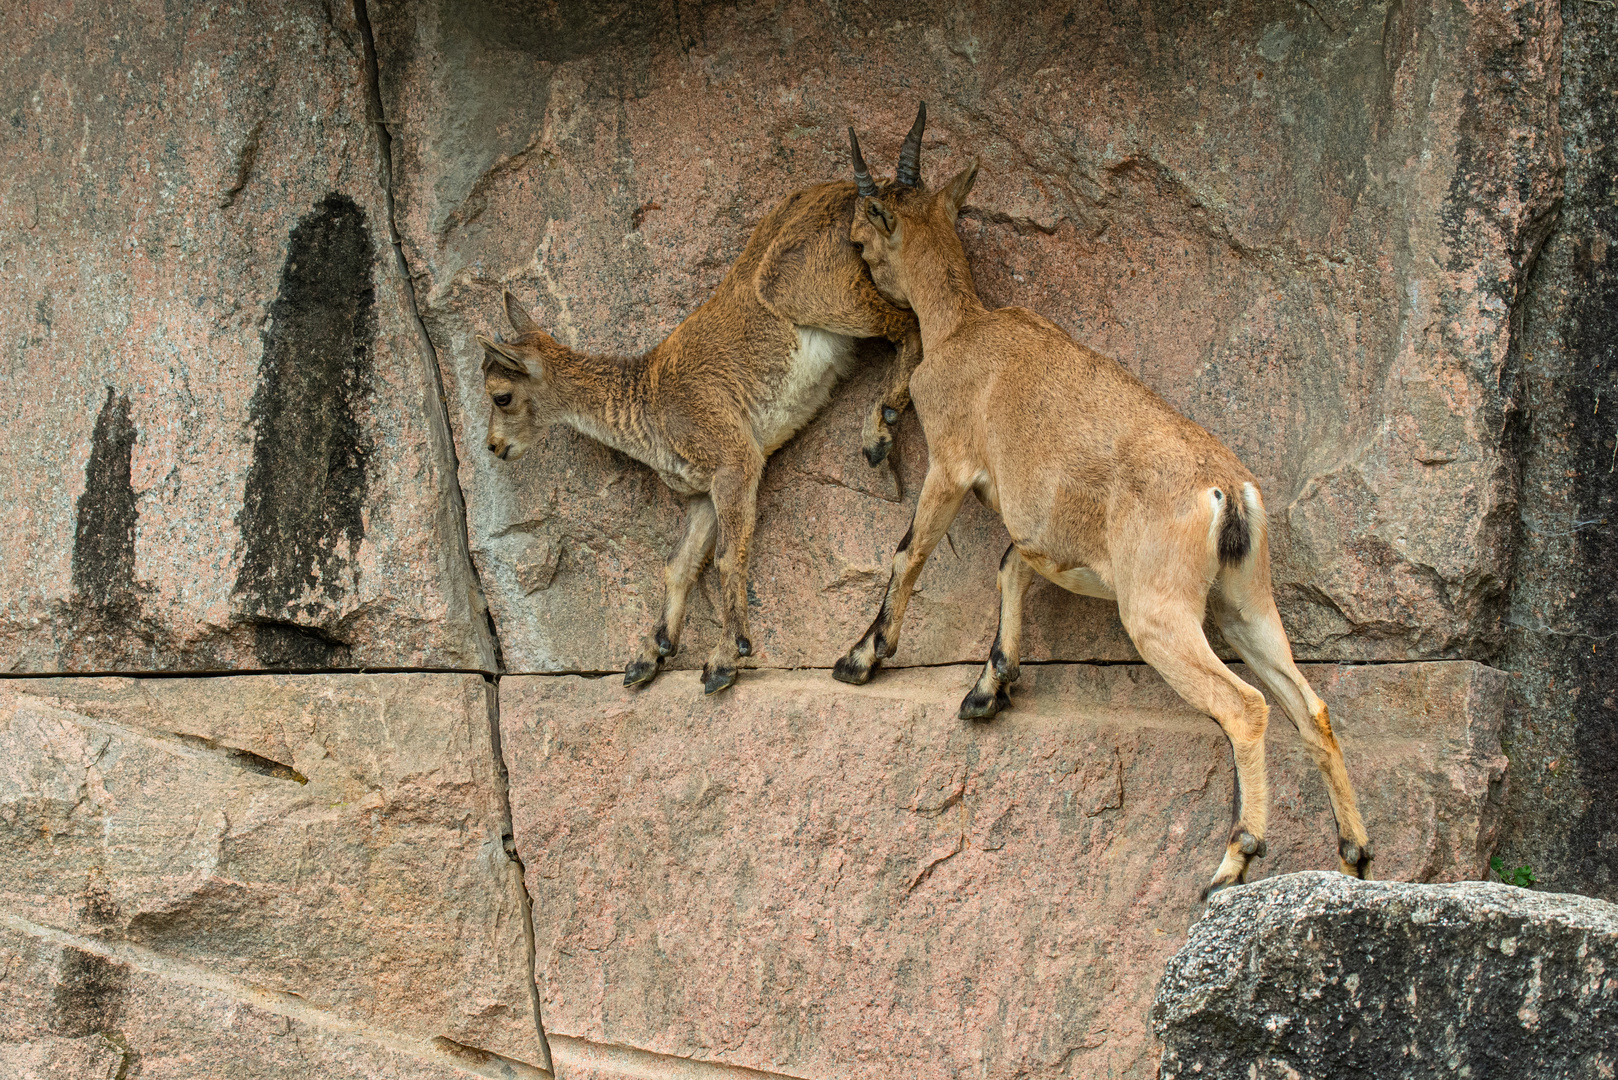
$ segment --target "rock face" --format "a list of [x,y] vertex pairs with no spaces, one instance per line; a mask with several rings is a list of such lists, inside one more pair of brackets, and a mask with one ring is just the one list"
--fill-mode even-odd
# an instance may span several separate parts
[[1512,598],[1511,633],[1500,663],[1513,671],[1516,692],[1509,734],[1513,759],[1511,811],[1501,853],[1512,865],[1533,864],[1546,888],[1585,893],[1618,902],[1618,803],[1610,795],[1618,784],[1618,592],[1613,589],[1612,567],[1618,564],[1618,478],[1612,402],[1618,401],[1618,205],[1613,178],[1618,175],[1618,103],[1609,90],[1618,80],[1618,53],[1610,19],[1584,5],[1568,6],[1561,93],[1567,169],[1560,223],[1536,265],[1530,294],[1525,298],[1519,380],[1525,408],[1520,434],[1523,463],[1519,550]]
[[[79,679],[13,681],[0,686],[0,945],[20,966],[0,961],[3,1057],[51,1062],[112,1047],[148,1062],[146,1075],[171,1075],[157,1061],[218,1051],[266,1056],[260,1075],[278,1075],[303,1032],[378,1066],[443,1045],[472,1047],[534,1068],[547,1063],[531,1002],[523,894],[517,864],[507,855],[508,825],[492,748],[488,693],[480,677],[460,675],[331,675],[179,680]],[[41,994],[56,1004],[37,1010],[26,1003]]]
[[433,665],[492,669],[494,658],[466,548],[458,491],[430,347],[417,331],[407,287],[391,251],[383,156],[370,115],[361,36],[347,7],[291,0],[225,10],[141,4],[109,8],[8,4],[0,72],[7,137],[0,141],[0,355],[7,391],[0,406],[0,546],[0,671]]
[[[564,342],[621,353],[649,348],[712,291],[766,209],[795,187],[847,175],[845,123],[858,122],[874,159],[889,169],[919,97],[931,104],[923,174],[936,182],[976,154],[986,161],[961,227],[986,299],[1029,305],[1120,362],[1230,444],[1265,482],[1283,613],[1304,657],[1335,660],[1480,656],[1500,643],[1515,471],[1501,445],[1510,403],[1501,385],[1526,268],[1550,224],[1562,149],[1556,118],[1559,13],[1545,4],[1270,5],[1205,13],[986,2],[966,8],[634,4],[475,4],[440,10],[398,0],[375,4],[383,104],[394,127],[399,223],[429,330],[444,362],[475,548],[509,670],[621,669],[631,641],[650,627],[681,507],[645,470],[570,432],[557,431],[519,464],[498,463],[482,450],[483,410],[475,332],[497,329],[500,289],[509,285]],[[778,455],[765,480],[754,566],[754,643],[767,665],[828,665],[868,621],[910,506],[858,459],[855,433],[873,388],[863,382],[838,395],[827,421]],[[1007,541],[992,515],[971,507],[925,577],[897,662],[935,663],[983,656],[993,632],[993,568]],[[1028,649],[1035,658],[1131,659],[1110,607],[1037,586]],[[916,491],[925,457],[912,419],[898,448],[903,491]],[[701,602],[685,664],[698,664],[716,628]]]
[[1153,1023],[1165,1044],[1161,1077],[1254,1078],[1372,1076],[1391,1079],[1469,1076],[1610,1077],[1618,1061],[1618,907],[1587,897],[1539,894],[1499,884],[1416,885],[1354,881],[1343,876],[1310,872],[1288,875],[1217,895],[1182,950],[1170,961],[1153,1008]]
[[[547,1032],[576,1059],[592,1047],[622,1047],[797,1076],[911,1077],[1061,1075],[1151,1076],[1156,1055],[1145,1015],[1163,964],[1180,944],[1228,833],[1233,776],[1225,737],[1144,667],[1027,666],[1012,709],[987,726],[959,722],[954,710],[976,672],[964,666],[889,672],[861,689],[834,683],[824,672],[747,677],[692,725],[695,676],[676,672],[632,697],[611,679],[510,677],[501,681],[502,742],[511,775],[514,832],[535,904],[536,968]],[[1307,669],[1331,707],[1378,853],[1378,874],[1449,881],[1478,875],[1496,809],[1490,794],[1504,767],[1496,739],[1505,693],[1500,674],[1469,662]],[[1272,815],[1265,872],[1334,866],[1335,836],[1322,782],[1291,729],[1271,739]]]

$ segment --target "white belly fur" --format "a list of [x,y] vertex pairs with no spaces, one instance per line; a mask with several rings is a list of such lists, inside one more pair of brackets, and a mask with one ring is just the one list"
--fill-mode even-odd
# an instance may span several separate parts
[[786,370],[771,400],[765,404],[755,419],[755,436],[767,456],[795,434],[825,405],[837,381],[845,374],[853,356],[853,338],[817,328],[796,327],[798,343],[790,355]]

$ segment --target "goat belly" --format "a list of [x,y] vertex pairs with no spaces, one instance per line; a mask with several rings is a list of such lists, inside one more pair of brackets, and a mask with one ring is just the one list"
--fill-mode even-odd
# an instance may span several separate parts
[[853,338],[816,328],[797,327],[797,345],[788,356],[785,367],[778,381],[768,389],[756,409],[754,420],[755,437],[767,455],[772,453],[806,424],[826,403],[837,381],[845,374],[853,355]]

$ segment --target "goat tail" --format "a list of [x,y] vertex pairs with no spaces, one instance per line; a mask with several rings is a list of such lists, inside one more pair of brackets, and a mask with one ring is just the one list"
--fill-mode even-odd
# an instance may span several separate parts
[[1265,513],[1254,485],[1250,482],[1244,482],[1239,492],[1227,492],[1217,487],[1210,490],[1214,513],[1211,531],[1216,531],[1216,546],[1219,563],[1226,567],[1239,567],[1250,555],[1256,546],[1255,540],[1264,533],[1266,526]]

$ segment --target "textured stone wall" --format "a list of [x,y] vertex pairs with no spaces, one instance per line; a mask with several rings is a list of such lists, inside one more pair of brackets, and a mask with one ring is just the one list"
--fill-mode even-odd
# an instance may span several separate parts
[[[990,725],[962,725],[952,713],[992,635],[1002,526],[971,504],[923,576],[894,670],[855,691],[823,670],[868,621],[927,462],[915,417],[903,418],[891,468],[864,465],[857,432],[889,356],[873,344],[826,411],[766,469],[751,584],[758,670],[711,702],[682,669],[633,696],[614,677],[655,611],[681,505],[642,466],[562,429],[514,465],[486,454],[475,333],[493,329],[507,287],[565,342],[608,352],[648,348],[712,291],[764,212],[791,188],[846,175],[843,126],[857,122],[874,165],[887,172],[919,98],[928,100],[927,177],[984,158],[961,230],[986,299],[1030,305],[1126,366],[1235,448],[1265,484],[1282,615],[1336,721],[1385,876],[1440,882],[1480,876],[1497,843],[1570,887],[1607,889],[1614,828],[1603,812],[1602,558],[1604,414],[1583,399],[1606,392],[1607,55],[1595,6],[1537,3],[1075,4],[732,5],[288,0],[247,5],[8,6],[0,76],[0,546],[0,890],[0,1072],[22,1076],[306,1076],[652,1078],[1153,1075],[1152,987],[1187,933],[1229,817],[1229,748],[1137,660],[1109,605],[1034,585],[1017,707]],[[1270,873],[1333,865],[1325,792],[1287,724],[1273,729]],[[705,577],[676,669],[694,666],[718,630]]]
[[1500,663],[1513,672],[1513,706],[1507,733],[1514,780],[1502,854],[1512,865],[1533,864],[1547,887],[1618,899],[1618,805],[1610,795],[1618,781],[1618,678],[1612,661],[1618,616],[1612,569],[1618,565],[1618,444],[1618,215],[1618,103],[1610,92],[1618,80],[1612,11],[1577,3],[1567,6],[1562,84],[1566,171],[1561,217],[1536,266],[1524,307],[1521,351],[1514,364],[1524,413],[1519,433],[1523,478],[1509,638]]

